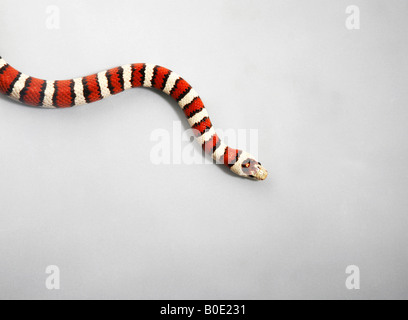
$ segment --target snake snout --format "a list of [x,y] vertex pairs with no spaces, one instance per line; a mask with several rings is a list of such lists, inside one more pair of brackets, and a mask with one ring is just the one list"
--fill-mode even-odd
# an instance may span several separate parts
[[257,167],[258,170],[256,171],[255,176],[254,174],[255,179],[260,180],[265,180],[267,178],[268,174],[268,172],[262,165],[258,164]]

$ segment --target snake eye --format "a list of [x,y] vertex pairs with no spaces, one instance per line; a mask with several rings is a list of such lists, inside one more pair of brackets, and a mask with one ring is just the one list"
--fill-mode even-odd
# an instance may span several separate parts
[[247,159],[242,163],[242,167],[245,168],[249,168],[251,167],[251,163],[252,163],[251,159]]

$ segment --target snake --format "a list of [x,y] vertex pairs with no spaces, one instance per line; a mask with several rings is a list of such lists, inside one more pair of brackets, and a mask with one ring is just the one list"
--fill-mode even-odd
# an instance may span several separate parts
[[164,67],[146,63],[137,63],[124,65],[84,77],[67,80],[44,80],[29,76],[15,69],[0,57],[0,93],[27,106],[51,109],[60,108],[66,108],[88,104],[107,98],[132,88],[142,87],[158,89],[176,100],[194,133],[196,139],[206,154],[210,155],[217,164],[223,164],[238,176],[258,180],[265,180],[268,175],[267,171],[258,160],[248,152],[230,147],[223,142],[215,131],[206,108],[201,98],[188,82],[176,73]]

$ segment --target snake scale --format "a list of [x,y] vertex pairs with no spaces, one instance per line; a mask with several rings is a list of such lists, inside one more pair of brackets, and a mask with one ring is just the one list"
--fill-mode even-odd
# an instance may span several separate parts
[[176,100],[183,111],[198,141],[207,154],[211,155],[216,162],[222,163],[237,175],[258,180],[265,180],[268,174],[265,168],[251,155],[244,151],[232,148],[223,143],[215,131],[203,102],[196,91],[181,77],[176,73],[166,68],[156,65],[141,63],[125,65],[85,77],[68,80],[55,81],[43,80],[28,76],[15,69],[0,57],[0,92],[9,97],[26,105],[45,108],[66,108],[91,103],[132,88],[141,87],[155,88],[162,91]]

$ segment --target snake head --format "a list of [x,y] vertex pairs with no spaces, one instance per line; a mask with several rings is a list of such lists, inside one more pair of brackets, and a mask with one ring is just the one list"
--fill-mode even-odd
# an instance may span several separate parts
[[233,172],[240,176],[257,180],[264,180],[267,178],[268,174],[267,170],[262,166],[260,162],[256,160],[254,156],[246,152],[241,152],[243,153],[239,156],[239,160],[230,168]]
[[261,163],[252,158],[248,158],[242,162],[242,171],[247,177],[256,179],[257,180],[264,180],[267,178],[268,174],[267,170],[261,165]]

